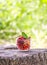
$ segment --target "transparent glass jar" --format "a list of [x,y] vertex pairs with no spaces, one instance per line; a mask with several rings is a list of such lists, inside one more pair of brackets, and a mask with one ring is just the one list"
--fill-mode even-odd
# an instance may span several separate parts
[[21,38],[23,37],[19,38],[21,37],[17,38],[17,48],[20,50],[29,50],[30,48],[30,39],[32,38],[28,37],[30,38]]

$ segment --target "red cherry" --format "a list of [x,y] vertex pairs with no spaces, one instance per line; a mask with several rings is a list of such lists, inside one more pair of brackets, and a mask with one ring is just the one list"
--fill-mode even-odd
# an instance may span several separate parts
[[20,37],[17,39],[17,43],[24,43],[24,37]]
[[24,45],[24,51],[26,48],[26,50],[30,48],[30,46],[31,45],[28,44]]

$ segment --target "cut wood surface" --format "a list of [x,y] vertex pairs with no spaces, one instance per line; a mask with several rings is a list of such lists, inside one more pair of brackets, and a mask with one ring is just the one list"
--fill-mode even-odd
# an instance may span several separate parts
[[4,47],[2,48],[1,46],[0,51],[0,65],[47,65],[47,49],[31,49],[27,51],[21,51],[19,50],[15,47]]

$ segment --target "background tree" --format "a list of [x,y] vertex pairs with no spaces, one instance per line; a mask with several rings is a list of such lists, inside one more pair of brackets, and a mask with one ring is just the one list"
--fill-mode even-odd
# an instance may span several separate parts
[[30,36],[33,38],[31,39],[34,39],[37,43],[41,43],[39,42],[40,40],[42,44],[43,42],[43,40],[47,42],[46,40],[47,38],[47,0],[1,0],[0,3],[0,39],[3,39],[7,40],[12,39],[12,40],[16,38],[15,37],[19,34],[20,34],[20,30],[24,31],[25,32]]

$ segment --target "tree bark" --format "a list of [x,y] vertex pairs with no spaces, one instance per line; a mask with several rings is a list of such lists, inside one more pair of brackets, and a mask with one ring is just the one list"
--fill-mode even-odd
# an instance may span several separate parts
[[47,49],[32,49],[28,51],[19,51],[18,49],[14,48],[15,49],[11,48],[2,48],[4,49],[0,49],[0,65],[47,65]]

